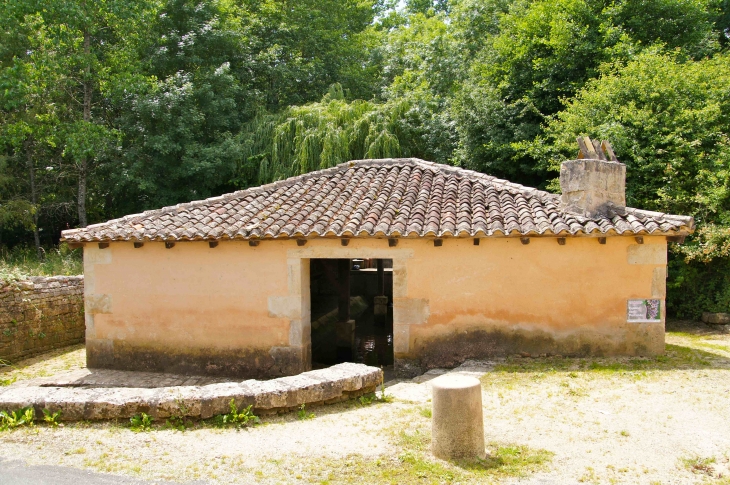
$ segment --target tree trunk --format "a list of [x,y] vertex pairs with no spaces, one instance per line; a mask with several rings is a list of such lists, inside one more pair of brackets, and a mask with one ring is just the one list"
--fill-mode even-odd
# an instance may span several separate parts
[[86,208],[86,197],[87,189],[86,185],[87,177],[86,170],[87,172],[87,161],[85,157],[80,161],[79,168],[78,193],[78,207],[79,227],[87,227]]
[[24,144],[26,158],[26,162],[29,173],[29,177],[31,193],[31,202],[34,208],[33,217],[34,242],[37,256],[39,260],[43,260],[43,254],[40,243],[40,237],[38,223],[38,217],[39,209],[37,205],[37,190],[35,182],[35,173],[33,159],[30,148],[30,144],[27,139]]
[[[88,31],[85,31],[83,45],[86,65],[83,86],[83,118],[84,122],[90,122],[91,118],[91,108],[92,88],[90,78],[90,35]],[[79,165],[78,194],[78,207],[79,227],[87,227],[86,199],[87,195],[87,159],[84,155],[80,161]]]

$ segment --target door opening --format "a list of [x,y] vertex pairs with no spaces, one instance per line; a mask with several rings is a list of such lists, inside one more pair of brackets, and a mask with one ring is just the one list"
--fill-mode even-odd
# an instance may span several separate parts
[[393,365],[393,310],[392,306],[393,284],[392,259],[310,259],[310,268],[312,368],[316,369],[343,362],[357,362],[387,368]]

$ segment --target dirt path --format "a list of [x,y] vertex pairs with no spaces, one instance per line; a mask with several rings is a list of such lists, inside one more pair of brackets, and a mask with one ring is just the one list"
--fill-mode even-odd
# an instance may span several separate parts
[[[184,432],[168,429],[133,433],[125,423],[81,423],[60,428],[39,426],[0,433],[0,456],[25,459],[30,464],[60,465],[122,474],[137,478],[153,478],[179,481],[202,480],[212,483],[603,483],[680,484],[693,483],[730,484],[730,335],[676,323],[667,336],[667,355],[654,359],[511,359],[489,363],[475,363],[464,371],[483,374],[485,434],[490,445],[490,461],[478,464],[449,464],[429,459],[429,379],[439,371],[388,387],[387,392],[396,399],[388,404],[351,402],[305,410],[301,417],[296,413],[264,419],[263,425],[241,430],[197,426]],[[31,378],[46,370],[78,366],[84,351],[78,349],[1,377]]]

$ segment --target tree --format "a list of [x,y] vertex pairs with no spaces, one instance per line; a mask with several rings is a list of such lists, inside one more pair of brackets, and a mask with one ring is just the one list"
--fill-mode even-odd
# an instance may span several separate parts
[[[10,48],[3,53],[3,63],[9,70],[13,64],[32,57],[33,36],[38,35],[45,39],[47,52],[53,52],[54,63],[46,65],[45,76],[56,83],[49,85],[48,97],[36,100],[54,107],[54,146],[61,150],[62,156],[73,164],[76,181],[76,199],[78,222],[83,228],[87,223],[88,182],[90,174],[105,151],[115,146],[119,133],[108,122],[104,112],[110,108],[104,91],[113,89],[119,76],[129,78],[123,72],[134,68],[134,62],[130,65],[124,51],[126,42],[137,37],[138,26],[144,24],[146,3],[123,0],[106,0],[98,2],[89,2],[85,0],[55,0],[51,2],[9,2],[4,5],[2,15],[10,27]],[[32,111],[49,109],[45,106],[26,106]],[[27,24],[29,18],[37,19],[34,25]]]
[[8,39],[26,47],[24,55],[6,56],[0,72],[0,107],[2,114],[2,128],[0,132],[0,142],[6,154],[3,163],[6,181],[20,180],[22,173],[28,188],[24,192],[16,185],[9,191],[7,182],[3,219],[7,222],[19,222],[33,229],[35,246],[38,258],[42,258],[38,219],[42,209],[43,189],[38,177],[38,167],[40,159],[52,156],[58,145],[57,135],[61,128],[56,95],[58,86],[63,83],[59,67],[62,61],[45,24],[40,16],[26,15],[20,18],[3,14],[5,20],[16,22],[15,38]]
[[[476,24],[484,28],[482,48],[473,53],[477,60],[470,66],[470,74],[456,98],[453,109],[460,137],[460,148],[456,156],[462,165],[529,184],[539,184],[544,178],[535,159],[521,148],[521,143],[532,140],[541,133],[544,120],[561,109],[563,99],[570,98],[589,80],[597,76],[602,63],[631,59],[640,51],[653,45],[660,45],[669,50],[679,47],[687,58],[700,58],[717,50],[714,0],[659,0],[610,3],[581,0],[539,0],[534,2],[516,1],[507,6],[499,2],[483,11],[489,20]],[[457,24],[453,27],[468,39],[480,38],[471,23]],[[470,17],[460,14],[457,18],[469,21]],[[469,48],[475,48],[472,42],[465,45]]]
[[379,73],[377,48],[380,37],[373,25],[376,18],[384,9],[384,5],[378,0],[243,0],[240,14],[242,31],[248,42],[247,50],[251,53],[250,74],[253,89],[262,95],[265,108],[271,111],[318,100],[333,83],[340,83],[348,99],[368,99],[373,96]]
[[679,54],[646,51],[627,64],[619,63],[607,69],[602,76],[589,82],[547,125],[545,136],[532,145],[533,156],[549,161],[545,168],[553,172],[558,170],[561,161],[574,156],[576,134],[610,140],[620,160],[627,164],[627,205],[670,213],[695,215],[699,233],[684,246],[673,247],[669,287],[672,291],[669,306],[671,310],[685,316],[698,316],[698,311],[714,309],[730,310],[730,281],[721,268],[730,268],[730,97],[730,52],[697,61],[686,60]]
[[26,198],[24,193],[20,189],[23,183],[12,172],[8,163],[7,157],[0,158],[0,246],[2,246],[2,238],[4,230],[12,229],[18,227],[28,230],[34,230],[35,210],[34,205]]
[[239,173],[240,180],[244,186],[267,183],[276,180],[334,166],[352,159],[397,157],[414,155],[408,149],[409,135],[401,122],[403,112],[409,108],[403,101],[388,103],[377,103],[360,100],[345,101],[342,87],[336,84],[332,86],[320,102],[293,107],[278,115],[257,117],[242,134],[240,141],[245,151]]
[[231,183],[240,155],[233,138],[245,120],[255,113],[257,102],[256,94],[247,89],[244,73],[250,60],[238,24],[238,11],[223,2],[202,2],[186,0],[170,0],[163,5],[147,29],[148,35],[137,45],[143,81],[118,99],[121,108],[115,122],[124,136],[121,153],[105,166],[106,180],[105,188],[111,195],[107,210],[118,215],[215,195],[234,188]]
[[67,78],[64,149],[64,155],[75,163],[78,178],[77,191],[78,222],[81,228],[87,225],[88,180],[92,161],[98,161],[101,155],[116,144],[119,134],[109,123],[105,115],[104,90],[113,89],[118,77],[127,80],[131,77],[125,72],[135,66],[126,64],[129,39],[135,39],[154,7],[149,3],[124,0],[89,1],[85,0],[56,0],[50,4],[50,8],[44,3],[35,7],[55,29],[56,41],[65,51],[68,63],[64,66],[64,74]]

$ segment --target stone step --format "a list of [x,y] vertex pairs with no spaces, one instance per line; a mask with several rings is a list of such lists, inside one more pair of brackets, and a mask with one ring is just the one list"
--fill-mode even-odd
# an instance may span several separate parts
[[95,420],[126,418],[145,412],[154,419],[162,419],[172,416],[206,419],[216,415],[228,413],[231,399],[239,409],[252,405],[254,413],[265,414],[294,410],[303,404],[308,405],[337,402],[373,392],[382,381],[382,372],[379,368],[353,363],[344,363],[327,368],[307,372],[297,375],[263,381],[253,380],[212,384],[200,386],[183,386],[152,388],[86,388],[64,387],[25,387],[13,386],[0,390],[0,410],[12,411],[32,406],[37,418],[42,418],[44,409],[52,413],[60,410],[62,421]]

